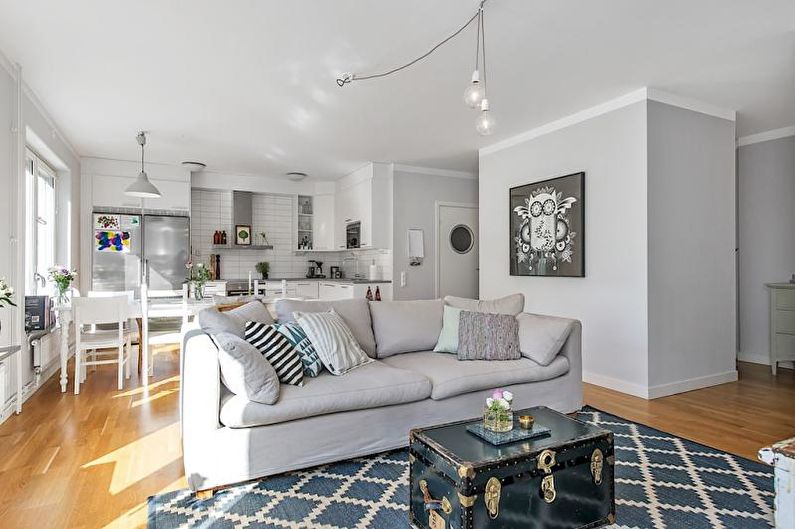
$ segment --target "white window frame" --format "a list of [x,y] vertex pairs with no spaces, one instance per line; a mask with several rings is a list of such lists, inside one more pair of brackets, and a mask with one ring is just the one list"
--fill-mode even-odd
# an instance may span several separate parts
[[[48,295],[53,293],[51,286],[46,283],[43,287],[36,276],[38,271],[45,269],[39,266],[39,240],[37,225],[42,224],[47,224],[48,220],[38,212],[39,204],[39,176],[44,175],[52,181],[53,197],[52,228],[51,253],[54,262],[56,258],[56,242],[57,236],[55,229],[58,214],[57,199],[57,173],[44,159],[27,146],[25,159],[26,173],[26,261],[25,266],[27,271],[26,278],[26,295]],[[32,182],[28,188],[28,180],[32,175]],[[45,264],[51,267],[55,262]],[[28,191],[32,191],[32,196],[28,196]]]

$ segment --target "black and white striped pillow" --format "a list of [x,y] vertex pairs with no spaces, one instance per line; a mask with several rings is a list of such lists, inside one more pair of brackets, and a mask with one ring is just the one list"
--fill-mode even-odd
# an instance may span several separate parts
[[278,331],[277,325],[248,321],[245,328],[245,340],[258,349],[275,370],[280,382],[299,386],[303,386],[303,364],[299,353],[286,337]]

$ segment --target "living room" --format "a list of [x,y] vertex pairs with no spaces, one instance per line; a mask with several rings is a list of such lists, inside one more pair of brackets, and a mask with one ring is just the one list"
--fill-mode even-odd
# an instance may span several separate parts
[[394,2],[99,3],[81,9],[51,0],[0,4],[0,118],[1,181],[0,340],[1,527],[179,527],[436,528],[544,527],[696,528],[795,527],[795,241],[790,234],[795,223],[795,6],[784,0],[753,2],[550,1]]

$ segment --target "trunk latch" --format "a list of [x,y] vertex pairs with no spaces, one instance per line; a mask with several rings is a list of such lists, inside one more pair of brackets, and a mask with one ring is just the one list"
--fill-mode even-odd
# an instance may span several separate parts
[[541,491],[545,502],[550,503],[554,502],[556,495],[554,480],[552,473],[552,469],[556,463],[556,456],[554,450],[546,449],[540,453],[537,459],[537,468],[546,474],[543,478],[541,484]]
[[603,452],[597,447],[593,452],[591,458],[591,463],[590,467],[593,478],[594,483],[598,485],[602,483],[602,475],[604,460]]
[[499,514],[499,505],[501,493],[501,484],[498,478],[492,476],[488,481],[485,489],[484,498],[488,513],[491,519],[496,519]]

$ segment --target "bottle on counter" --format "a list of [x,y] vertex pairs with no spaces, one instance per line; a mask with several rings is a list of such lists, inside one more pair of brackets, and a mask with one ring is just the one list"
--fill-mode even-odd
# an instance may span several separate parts
[[215,280],[220,280],[221,278],[221,258],[220,254],[215,254]]
[[377,285],[375,293],[375,301],[380,301],[382,300],[380,290],[380,289]]
[[227,235],[225,230],[223,230],[221,234],[221,239],[220,244],[222,245],[226,245],[227,243]]
[[366,294],[366,299],[369,301],[373,301],[373,293],[370,286],[369,288],[369,285]]

